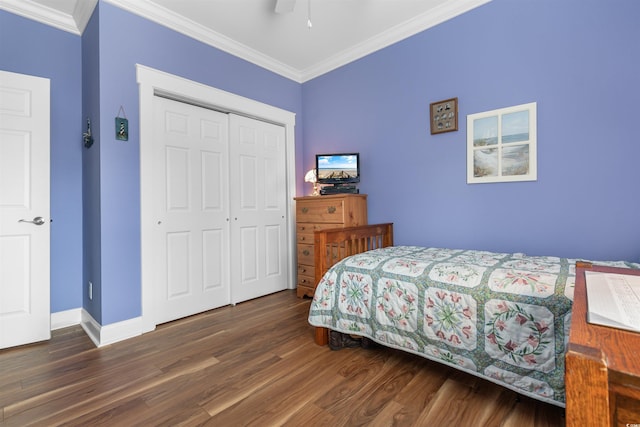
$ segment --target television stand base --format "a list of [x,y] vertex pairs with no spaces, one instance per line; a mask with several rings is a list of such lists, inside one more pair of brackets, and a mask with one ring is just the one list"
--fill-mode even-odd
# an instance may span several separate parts
[[334,186],[330,186],[324,187],[320,189],[320,195],[346,194],[359,194],[359,189],[354,185],[338,185]]

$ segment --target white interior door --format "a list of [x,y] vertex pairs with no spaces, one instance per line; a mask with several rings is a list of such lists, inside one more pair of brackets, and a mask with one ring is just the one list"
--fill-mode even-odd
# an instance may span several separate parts
[[231,242],[232,302],[236,303],[286,289],[288,285],[287,276],[287,251],[286,149],[284,127],[249,118],[230,114],[230,177],[231,233],[233,237]]
[[49,339],[50,335],[50,135],[50,84],[48,79],[0,71],[0,348],[4,348]]
[[154,174],[155,226],[153,252],[152,258],[155,262],[154,279],[156,324],[165,322],[229,304],[230,300],[229,271],[228,116],[215,111],[155,96],[154,103]]

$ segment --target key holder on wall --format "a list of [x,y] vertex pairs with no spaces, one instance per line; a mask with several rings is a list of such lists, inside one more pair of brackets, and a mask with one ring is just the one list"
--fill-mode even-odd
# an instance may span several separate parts
[[[128,140],[128,119],[126,118],[126,114],[121,104],[118,114],[115,119],[115,131],[117,140],[126,141]],[[119,117],[121,112],[123,117]]]

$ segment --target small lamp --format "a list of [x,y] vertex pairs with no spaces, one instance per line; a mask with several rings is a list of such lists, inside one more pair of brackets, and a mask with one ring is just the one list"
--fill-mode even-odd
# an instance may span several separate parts
[[305,174],[304,181],[307,182],[313,183],[313,191],[312,196],[317,196],[319,195],[318,188],[316,171],[315,169],[311,169]]

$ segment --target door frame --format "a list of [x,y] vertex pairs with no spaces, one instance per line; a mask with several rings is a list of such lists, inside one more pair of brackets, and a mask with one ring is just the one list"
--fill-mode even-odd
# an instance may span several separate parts
[[287,205],[288,216],[287,221],[287,274],[290,290],[295,287],[295,265],[293,258],[295,243],[295,206],[293,202],[295,195],[295,113],[291,112],[206,85],[142,65],[136,64],[137,83],[139,84],[140,122],[140,163],[141,251],[142,333],[154,330],[156,326],[153,299],[153,285],[150,280],[154,266],[149,254],[150,236],[154,229],[153,224],[152,196],[143,189],[154,186],[149,173],[152,166],[153,121],[153,96],[161,96],[227,113],[233,113],[280,125],[285,128]]

